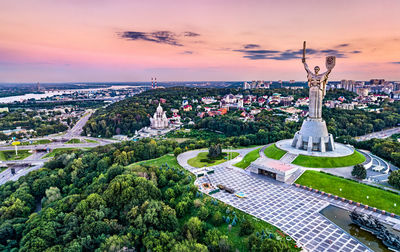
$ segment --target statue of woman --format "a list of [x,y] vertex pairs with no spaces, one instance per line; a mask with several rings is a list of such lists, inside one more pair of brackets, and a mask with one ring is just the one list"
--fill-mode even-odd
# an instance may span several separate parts
[[303,49],[303,56],[302,60],[305,69],[307,73],[308,84],[309,88],[309,118],[314,119],[322,119],[322,101],[325,95],[326,90],[326,86],[328,79],[329,74],[335,65],[335,56],[328,56],[326,59],[326,63],[327,71],[323,73],[319,74],[320,67],[316,65],[314,69],[315,73],[312,72],[307,65],[305,55],[306,49],[305,47],[306,43],[304,40]]

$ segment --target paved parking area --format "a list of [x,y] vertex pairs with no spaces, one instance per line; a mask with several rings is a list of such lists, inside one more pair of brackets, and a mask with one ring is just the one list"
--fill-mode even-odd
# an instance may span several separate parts
[[214,197],[232,206],[272,224],[278,227],[289,235],[308,251],[372,251],[321,215],[319,211],[329,205],[328,201],[303,192],[293,186],[277,183],[268,179],[260,179],[245,172],[219,166],[215,168],[215,173],[198,179],[197,183],[202,183],[210,179],[213,184],[222,184],[246,194],[247,198],[239,198],[231,194],[225,192],[221,192],[211,195]]

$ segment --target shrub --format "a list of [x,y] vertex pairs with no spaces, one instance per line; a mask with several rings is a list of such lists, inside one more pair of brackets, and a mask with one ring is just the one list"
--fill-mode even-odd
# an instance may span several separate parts
[[174,153],[175,157],[176,157],[184,151],[179,147],[177,147],[176,149],[175,147]]
[[223,220],[222,213],[219,211],[215,211],[213,215],[211,220],[213,225],[216,226],[220,226],[223,222],[224,224],[224,218]]
[[197,208],[201,207],[202,205],[203,207],[203,204],[201,200],[199,199],[195,199],[194,202],[194,206]]
[[240,225],[239,235],[242,236],[249,235],[253,233],[254,231],[254,227],[252,223],[247,219],[245,219]]
[[202,206],[199,211],[198,215],[200,219],[204,221],[207,220],[208,216],[209,216],[209,212],[207,208],[204,206]]

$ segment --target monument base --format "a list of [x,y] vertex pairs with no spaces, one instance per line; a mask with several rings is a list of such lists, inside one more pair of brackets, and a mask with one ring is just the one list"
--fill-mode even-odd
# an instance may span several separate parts
[[310,152],[306,150],[293,147],[292,146],[293,139],[285,139],[279,141],[275,143],[276,147],[289,153],[293,155],[311,156],[314,157],[329,157],[327,158],[336,157],[344,157],[350,155],[354,153],[354,148],[350,146],[343,144],[334,142],[334,146],[335,150],[333,151],[319,152],[321,151],[312,151]]
[[326,125],[325,121],[321,119],[317,119],[307,118],[303,123],[300,131],[296,132],[292,142],[291,146],[298,149],[306,150],[310,152],[316,151],[319,152],[335,151],[335,146],[332,134],[329,134]]

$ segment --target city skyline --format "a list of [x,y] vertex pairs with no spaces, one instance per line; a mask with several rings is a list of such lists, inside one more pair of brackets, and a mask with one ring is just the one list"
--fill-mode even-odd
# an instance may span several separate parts
[[45,0],[38,3],[30,1],[8,2],[0,3],[1,12],[0,41],[0,82],[135,81],[148,81],[155,75],[159,81],[178,81],[191,80],[195,81],[248,80],[252,79],[305,81],[301,60],[301,48],[303,40],[307,40],[309,67],[318,65],[325,70],[325,56],[332,55],[338,57],[335,71],[331,76],[332,80],[350,79],[363,80],[382,78],[389,80],[400,80],[400,21],[396,16],[400,3],[396,1],[353,1],[349,3],[345,1],[320,2],[316,1],[221,1],[216,2],[208,1],[197,2],[175,1],[166,3],[162,1],[133,2],[129,1],[60,1],[54,2]]

